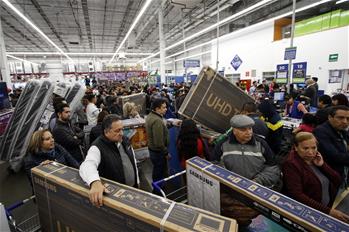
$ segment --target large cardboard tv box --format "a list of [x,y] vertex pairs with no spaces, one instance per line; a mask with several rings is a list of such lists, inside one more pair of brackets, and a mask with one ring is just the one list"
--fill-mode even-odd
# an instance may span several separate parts
[[211,67],[204,67],[198,77],[195,81],[179,110],[179,113],[184,116],[194,120],[206,127],[217,132],[222,133],[229,129],[230,125],[229,123],[232,116],[239,113],[244,103],[254,101],[254,99],[248,95],[242,90],[217,73]]
[[199,231],[214,232],[237,231],[237,225],[235,220],[227,218],[196,208],[168,200],[137,189],[133,188],[108,180],[103,180],[109,192],[104,198],[104,205],[98,209],[89,202],[88,193],[89,190],[82,180],[79,175],[78,170],[56,163],[52,163],[47,165],[37,167],[32,169],[32,177],[39,213],[42,230],[54,232],[67,231],[83,232],[90,231],[109,231],[128,232],[133,231],[137,232],[166,231]]

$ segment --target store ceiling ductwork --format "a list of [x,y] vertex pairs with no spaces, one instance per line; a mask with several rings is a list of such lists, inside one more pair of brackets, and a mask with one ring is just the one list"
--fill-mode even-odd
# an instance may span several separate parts
[[[132,31],[124,44],[120,46],[136,17],[141,10],[146,0],[126,0],[120,1],[108,0],[11,0],[9,1],[31,21],[66,54],[75,53],[109,53],[114,54],[116,50],[125,53],[157,53],[159,49],[159,32],[158,21],[159,1],[152,1],[140,20]],[[254,5],[265,1],[253,0],[163,0],[164,28],[164,36],[167,48],[177,42],[217,23],[218,14],[221,21],[230,16],[238,13]],[[45,52],[56,53],[57,49],[13,12],[2,0],[0,10],[6,48],[7,52]],[[288,12],[292,9],[292,0],[273,0],[239,16],[219,26],[220,36]],[[299,13],[296,16],[296,21],[326,12],[338,9],[349,9],[349,1],[338,4],[333,0]],[[166,57],[190,47],[209,41],[218,36],[215,28],[187,41],[183,44],[166,50]],[[297,8],[319,2],[318,0],[297,0]],[[146,55],[138,55],[139,60],[144,59]]]

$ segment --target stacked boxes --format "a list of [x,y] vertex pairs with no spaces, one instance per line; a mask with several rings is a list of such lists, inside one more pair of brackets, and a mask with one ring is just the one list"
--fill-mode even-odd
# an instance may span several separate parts
[[[258,184],[250,180],[211,163],[198,157],[195,157],[187,161],[188,197],[189,203],[199,204],[203,205],[203,208],[212,212],[216,211],[221,206],[214,204],[216,197],[211,198],[219,193],[221,187],[228,187],[233,193],[232,197],[240,200],[246,205],[255,209],[265,216],[275,221],[288,229],[295,231],[336,231],[340,232],[345,231],[349,231],[349,225],[327,215],[281,194]],[[191,192],[204,192],[202,198],[190,199],[193,195]],[[205,204],[210,201],[212,204]],[[194,179],[193,183],[190,179]]]

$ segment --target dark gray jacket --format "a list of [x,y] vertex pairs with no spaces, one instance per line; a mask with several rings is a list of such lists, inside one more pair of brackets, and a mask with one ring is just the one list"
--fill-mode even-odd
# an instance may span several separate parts
[[242,176],[252,180],[267,187],[271,188],[280,183],[281,175],[280,168],[276,164],[274,157],[274,154],[266,142],[261,138],[253,136],[249,142],[245,144],[240,144],[236,139],[232,132],[227,139],[222,141],[215,146],[215,159],[221,163],[225,168]]

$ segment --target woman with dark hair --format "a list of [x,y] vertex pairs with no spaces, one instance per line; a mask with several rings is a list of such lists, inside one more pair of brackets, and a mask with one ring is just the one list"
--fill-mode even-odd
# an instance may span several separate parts
[[179,134],[177,140],[177,148],[181,166],[184,170],[185,166],[185,161],[195,156],[198,156],[202,158],[207,158],[208,148],[207,150],[206,145],[200,134],[200,132],[196,124],[193,120],[189,119],[186,119],[182,121],[182,122]]
[[346,95],[339,93],[341,94],[337,94],[332,97],[332,105],[336,106],[337,105],[342,105],[349,106],[349,102],[347,96],[344,96]]
[[59,144],[55,144],[53,137],[51,133],[48,129],[40,130],[33,133],[28,148],[27,154],[24,160],[24,164],[25,170],[30,179],[31,173],[32,168],[41,164],[46,164],[52,161],[55,161],[60,163],[66,165],[76,168],[80,167],[79,166],[78,162],[61,146]]
[[281,148],[282,137],[283,129],[283,123],[280,116],[277,112],[275,108],[271,103],[269,100],[263,100],[259,106],[258,107],[259,112],[263,115],[262,116],[261,118],[265,121],[267,126],[269,130],[268,136],[267,136],[266,140],[268,144],[275,154],[278,154]]

